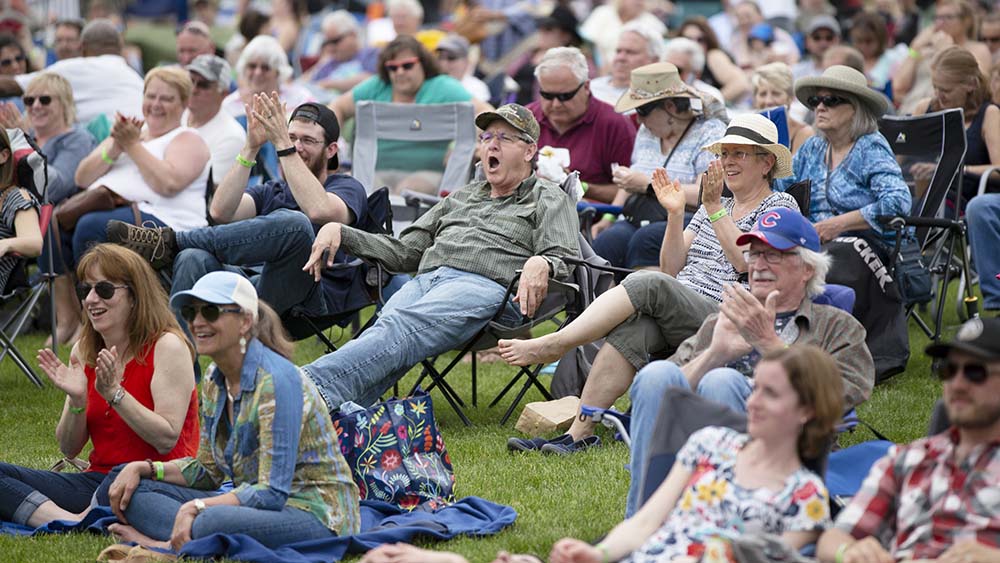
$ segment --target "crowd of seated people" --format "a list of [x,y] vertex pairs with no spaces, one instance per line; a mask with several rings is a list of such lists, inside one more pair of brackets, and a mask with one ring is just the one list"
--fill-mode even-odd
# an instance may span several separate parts
[[[581,404],[608,409],[627,394],[632,409],[629,493],[619,500],[627,518],[597,544],[566,537],[551,547],[551,562],[684,561],[714,537],[734,541],[745,531],[775,535],[792,551],[813,543],[820,562],[854,563],[917,559],[988,562],[1000,555],[1000,514],[987,483],[1000,478],[1000,394],[991,393],[1000,375],[1000,192],[1000,61],[1000,26],[982,1],[940,0],[922,10],[897,0],[880,0],[874,9],[807,2],[728,1],[708,19],[653,1],[527,3],[497,0],[456,7],[395,0],[367,11],[287,0],[260,14],[241,4],[235,25],[208,9],[172,29],[174,60],[133,60],[123,20],[54,13],[50,61],[29,34],[0,35],[0,124],[25,131],[48,160],[46,200],[62,204],[48,230],[56,271],[56,346],[70,344],[69,356],[39,350],[38,365],[66,398],[54,433],[60,453],[86,470],[71,474],[0,463],[0,520],[35,527],[57,520],[81,520],[94,505],[109,505],[119,521],[109,529],[122,540],[171,551],[214,533],[246,534],[268,548],[355,534],[362,529],[359,495],[331,419],[345,402],[373,406],[419,362],[461,346],[491,322],[523,324],[541,309],[552,281],[570,282],[588,237],[596,254],[622,269],[615,284],[559,331],[538,338],[500,340],[498,356],[515,366],[557,362],[582,345],[604,339],[581,388]],[[915,360],[935,359],[949,431],[896,448],[874,466],[858,495],[833,521],[823,480],[805,462],[825,454],[840,416],[871,398],[876,381],[904,369],[910,354],[907,315],[891,266],[897,234],[881,218],[909,213],[937,164],[901,161],[879,130],[879,118],[890,113],[919,115],[954,108],[964,110],[967,146],[960,197],[984,313]],[[360,101],[412,104],[472,103],[476,153],[465,185],[441,186],[452,143],[379,140],[374,186],[351,176],[351,141],[364,133],[354,118]],[[713,426],[693,433],[649,502],[643,503],[641,486],[664,395],[686,391],[748,418],[746,433]],[[0,130],[0,289],[15,266],[44,253],[36,194],[22,187],[10,138]],[[371,304],[374,290],[364,268],[337,268],[357,258],[395,273],[371,325],[332,353],[297,358],[282,326],[295,313],[321,318]],[[396,234],[380,233],[367,196],[380,186],[446,196]],[[577,417],[562,435],[508,440],[510,451],[571,454],[601,445],[593,421]],[[371,550],[364,562],[464,562],[462,556],[399,544]],[[823,303],[829,285],[848,286],[856,296],[852,310]],[[589,233],[581,233],[577,202],[606,205]],[[567,152],[561,168],[538,166],[538,160]],[[561,184],[570,172],[579,172],[582,194]],[[198,354],[212,361],[197,391]],[[966,483],[952,497],[937,482]],[[945,530],[933,518],[942,509],[952,517]],[[230,61],[217,55],[232,32]],[[785,123],[771,121],[774,107],[784,107]],[[536,561],[501,552],[496,561]],[[91,443],[89,465],[74,459]],[[724,492],[715,500],[699,493],[707,487]]]

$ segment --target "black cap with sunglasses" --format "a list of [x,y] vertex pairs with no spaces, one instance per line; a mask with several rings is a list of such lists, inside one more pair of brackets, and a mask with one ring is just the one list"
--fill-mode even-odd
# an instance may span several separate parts
[[956,350],[967,353],[987,362],[1000,361],[1000,318],[974,318],[962,325],[955,338],[951,342],[930,344],[926,349],[927,355],[933,358],[946,358],[951,350]]

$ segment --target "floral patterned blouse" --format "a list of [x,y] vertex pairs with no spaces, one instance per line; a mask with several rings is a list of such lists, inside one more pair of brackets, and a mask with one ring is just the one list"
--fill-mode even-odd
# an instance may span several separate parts
[[699,557],[704,550],[704,542],[715,535],[732,539],[747,533],[767,533],[778,535],[791,531],[821,531],[831,524],[827,491],[820,477],[807,469],[800,468],[786,478],[784,487],[779,491],[764,489],[746,489],[735,483],[734,470],[737,454],[749,440],[749,436],[728,428],[708,427],[693,433],[677,456],[676,462],[693,472],[677,504],[664,523],[646,542],[642,547],[623,560],[632,563],[666,562],[681,556]]

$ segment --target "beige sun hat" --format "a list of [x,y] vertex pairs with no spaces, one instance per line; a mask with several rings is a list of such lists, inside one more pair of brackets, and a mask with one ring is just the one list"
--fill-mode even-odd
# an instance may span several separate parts
[[680,77],[677,67],[670,63],[661,62],[638,67],[631,72],[629,88],[618,100],[615,106],[616,112],[623,113],[657,100],[672,98],[688,98],[696,101],[692,103],[692,108],[698,111],[702,110],[701,96],[695,89],[684,82]]
[[734,117],[727,128],[723,137],[702,147],[702,149],[717,155],[721,152],[722,145],[726,144],[749,145],[757,146],[775,155],[776,163],[773,172],[773,178],[777,179],[792,176],[792,157],[788,148],[778,142],[778,132],[776,126],[767,118],[758,114],[748,114]]
[[885,114],[888,108],[886,99],[868,86],[868,81],[864,74],[855,69],[842,65],[833,65],[825,70],[821,76],[804,77],[795,82],[795,95],[800,102],[808,107],[807,99],[816,94],[817,90],[824,89],[850,93],[858,98],[878,116]]

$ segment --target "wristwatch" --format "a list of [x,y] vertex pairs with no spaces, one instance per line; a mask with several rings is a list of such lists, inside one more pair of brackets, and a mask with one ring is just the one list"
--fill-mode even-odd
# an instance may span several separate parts
[[120,404],[124,397],[126,393],[123,387],[119,386],[109,403],[110,406],[116,406]]
[[203,500],[199,498],[193,499],[193,503],[196,509],[197,514],[201,514],[205,511],[207,507]]
[[279,158],[282,157],[289,156],[296,153],[296,149],[294,145],[285,149],[277,150],[276,153]]

